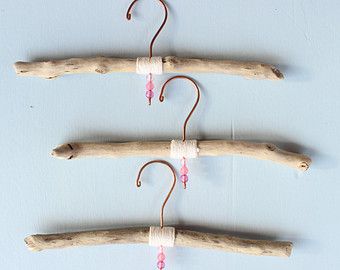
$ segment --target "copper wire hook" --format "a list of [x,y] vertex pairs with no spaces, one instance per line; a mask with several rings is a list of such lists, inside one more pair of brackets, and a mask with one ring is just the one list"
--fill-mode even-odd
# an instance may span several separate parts
[[159,97],[159,101],[162,102],[164,101],[164,92],[167,84],[171,81],[177,79],[185,79],[190,81],[196,89],[197,93],[197,98],[195,103],[193,107],[187,117],[183,125],[182,141],[184,142],[186,139],[186,130],[187,124],[191,116],[195,110],[199,102],[200,98],[200,91],[198,86],[196,82],[192,79],[186,76],[180,75],[179,76],[175,76],[169,79],[163,84]]
[[[149,46],[149,58],[151,59],[153,55],[153,46],[156,39],[162,30],[165,25],[167,21],[168,15],[168,10],[166,5],[163,0],[159,0],[159,1],[162,5],[164,8],[164,19],[160,27],[154,36]],[[130,5],[127,11],[126,16],[127,20],[131,20],[132,15],[131,12],[132,9],[134,5],[138,0],[134,0]]]
[[164,208],[174,189],[176,182],[176,174],[174,169],[171,164],[166,161],[162,160],[154,160],[148,162],[141,167],[138,173],[138,175],[136,181],[136,185],[137,187],[141,187],[141,180],[140,180],[142,172],[148,165],[155,163],[160,163],[165,165],[171,169],[173,176],[173,183],[170,190],[167,195],[162,205],[160,213],[160,227],[163,228],[164,220],[163,216],[164,212]]

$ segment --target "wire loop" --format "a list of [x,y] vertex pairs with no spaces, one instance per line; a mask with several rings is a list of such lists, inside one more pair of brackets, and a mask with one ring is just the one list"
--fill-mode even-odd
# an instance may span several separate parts
[[[168,15],[168,10],[166,5],[163,0],[158,0],[162,5],[164,9],[164,19],[160,27],[152,39],[149,46],[149,59],[151,59],[153,55],[153,46],[156,39],[162,30],[165,25],[167,21]],[[126,18],[127,20],[131,20],[132,16],[131,11],[133,7],[138,0],[134,0],[130,5],[128,9],[126,14]]]
[[197,84],[194,80],[189,77],[181,75],[178,76],[175,76],[169,79],[163,84],[159,97],[159,101],[162,102],[164,101],[164,92],[166,87],[168,83],[176,79],[184,79],[190,81],[193,85],[196,90],[197,94],[197,96],[196,101],[186,119],[183,125],[182,138],[183,143],[186,139],[186,130],[187,124],[189,120],[196,108],[199,102],[200,98],[200,92],[199,88]]
[[136,185],[137,187],[141,187],[141,182],[140,178],[143,171],[148,165],[155,163],[159,163],[165,165],[171,170],[173,177],[173,183],[162,205],[160,213],[160,227],[163,228],[164,220],[164,208],[172,193],[174,189],[176,182],[176,174],[175,170],[169,162],[162,160],[154,160],[148,162],[141,167],[138,173],[136,181]]

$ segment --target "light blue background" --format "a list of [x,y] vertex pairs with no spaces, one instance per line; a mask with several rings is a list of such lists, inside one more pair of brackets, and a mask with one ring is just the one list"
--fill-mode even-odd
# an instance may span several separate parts
[[[184,191],[178,185],[165,210],[165,223],[248,236],[294,241],[294,249],[291,258],[256,257],[208,250],[176,248],[167,251],[167,269],[310,269],[340,269],[339,245],[340,203],[339,155],[339,92],[340,74],[339,1],[270,1],[168,0],[169,20],[154,47],[154,55],[169,55],[263,61],[277,65],[284,73],[287,79],[278,82],[249,80],[218,74],[190,74],[201,85],[202,99],[188,126],[188,136],[197,139],[239,139],[274,142],[282,148],[312,155],[313,165],[305,174],[274,163],[239,157],[200,158],[189,163],[190,179],[188,190]],[[182,123],[194,99],[193,92],[186,83],[176,82],[168,89],[166,102],[147,107],[144,92],[145,78],[136,74],[84,75],[67,76],[51,81],[35,78],[17,77],[12,67],[13,62],[99,55],[125,57],[147,56],[149,41],[162,18],[161,7],[154,1],[140,1],[136,7],[134,21],[125,21],[125,13],[130,1],[94,1],[0,0],[0,48],[1,182],[0,269],[155,269],[157,250],[143,245],[122,245],[79,248],[31,253],[26,248],[22,239],[30,234],[157,224],[160,206],[168,186],[169,174],[162,166],[156,166],[145,172],[143,188],[137,189],[134,184],[137,170],[149,158],[57,160],[49,156],[50,151],[59,144],[71,141],[111,141],[169,139],[180,138]],[[171,76],[163,75],[155,79],[158,86]]]

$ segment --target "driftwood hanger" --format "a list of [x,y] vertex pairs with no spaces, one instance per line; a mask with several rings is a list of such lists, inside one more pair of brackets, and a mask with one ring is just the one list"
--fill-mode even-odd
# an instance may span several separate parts
[[[41,77],[47,79],[53,79],[66,74],[92,73],[103,74],[118,72],[136,72],[136,59],[130,58],[122,58],[104,57],[103,56],[88,58],[74,58],[59,60],[50,60],[38,62],[16,62],[14,66],[16,73],[21,76],[26,76]],[[285,76],[274,66],[260,62],[250,61],[239,61],[219,59],[183,58],[172,56],[162,57],[163,73],[218,73],[242,76],[251,79],[257,79],[280,80]],[[163,0],[158,0],[164,9],[164,20],[152,39],[149,46],[149,60],[153,55],[153,46],[155,41],[167,22],[168,14],[167,6]],[[127,20],[131,20],[132,16],[132,9],[138,0],[134,0],[128,8],[126,15]]]
[[[120,157],[135,156],[168,157],[171,155],[171,142],[161,141],[136,141],[138,142],[102,143],[78,142],[67,143],[59,146],[52,151],[52,156],[63,159],[71,159],[85,157],[110,157],[115,158]],[[263,160],[268,160],[297,169],[304,171],[308,169],[311,163],[311,159],[305,155],[282,150],[270,143],[258,143],[243,141],[212,140],[206,141],[197,141],[198,156],[212,156],[235,155],[241,155]],[[180,75],[168,79],[163,85],[159,97],[160,102],[164,102],[164,94],[167,84],[176,79],[185,79],[190,81],[193,85],[197,93],[197,97],[195,102],[183,125],[182,141],[186,141],[186,128],[188,121],[199,103],[200,97],[200,91],[198,86],[194,80],[186,76]]]
[[[63,248],[113,244],[147,244],[149,240],[150,227],[141,227],[139,228],[126,228],[107,230],[88,231],[53,234],[42,234],[32,235],[25,238],[25,242],[29,250],[34,251],[40,251],[48,249],[59,249]],[[259,256],[266,256],[289,257],[291,253],[293,246],[292,242],[281,241],[245,239],[221,234],[207,233],[189,230],[176,229],[174,241],[175,246],[198,248],[213,249],[228,252],[240,253]],[[142,166],[138,173],[136,181],[137,188],[141,186],[140,176],[144,168],[153,163],[160,163],[169,167],[173,176],[173,183],[162,205],[160,216],[160,223],[163,228],[163,216],[164,208],[176,184],[176,175],[174,169],[168,162],[161,160],[155,160],[149,162]]]
[[[115,142],[105,143],[83,142],[73,142],[60,145],[52,151],[51,156],[62,159],[73,159],[87,157],[104,157],[109,158],[145,156],[152,157],[170,157],[170,141],[137,141],[135,142]],[[308,156],[279,149],[278,147],[270,143],[259,143],[244,141],[218,140],[204,140],[196,142],[199,149],[199,157],[208,156],[240,155],[257,159],[271,161],[303,171],[307,170],[311,164],[311,160]]]

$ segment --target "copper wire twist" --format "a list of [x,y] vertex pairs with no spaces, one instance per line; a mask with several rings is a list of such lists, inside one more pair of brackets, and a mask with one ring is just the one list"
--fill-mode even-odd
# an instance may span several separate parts
[[169,79],[163,84],[159,97],[159,101],[162,102],[164,101],[164,92],[167,84],[171,81],[177,79],[183,79],[188,80],[192,83],[195,88],[197,92],[197,96],[196,101],[193,107],[187,117],[183,125],[182,138],[183,143],[186,139],[186,130],[187,124],[191,116],[195,110],[199,102],[200,98],[200,91],[198,86],[196,82],[192,79],[186,76],[180,75],[179,76],[175,76]]
[[166,161],[162,160],[154,160],[148,162],[141,167],[138,173],[138,175],[136,181],[136,185],[137,187],[141,187],[141,182],[140,178],[143,171],[148,165],[155,163],[160,163],[166,165],[171,171],[173,175],[173,183],[170,190],[167,195],[162,205],[160,213],[160,227],[163,228],[164,220],[164,208],[172,193],[174,189],[176,182],[176,174],[174,169],[170,163]]
[[[162,5],[164,9],[164,19],[160,27],[154,36],[150,44],[149,49],[149,58],[151,59],[153,55],[153,46],[156,39],[162,30],[165,25],[167,21],[168,15],[168,10],[166,5],[163,0],[159,0],[159,1]],[[131,20],[132,15],[131,12],[132,9],[134,5],[138,0],[134,0],[130,5],[127,11],[126,16],[127,20]]]

